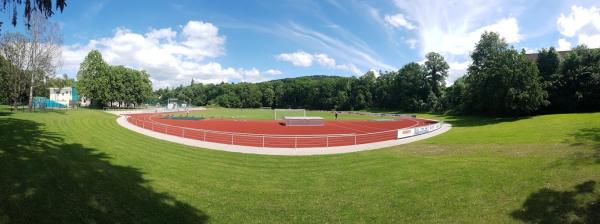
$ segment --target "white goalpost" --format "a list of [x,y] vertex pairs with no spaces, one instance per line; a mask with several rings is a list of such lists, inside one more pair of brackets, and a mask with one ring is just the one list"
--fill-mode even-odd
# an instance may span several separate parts
[[274,120],[280,120],[284,118],[285,116],[294,117],[306,117],[306,110],[304,109],[274,109]]

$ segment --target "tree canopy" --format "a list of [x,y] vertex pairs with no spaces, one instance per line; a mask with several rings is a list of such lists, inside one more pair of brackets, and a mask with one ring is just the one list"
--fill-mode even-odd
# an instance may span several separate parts
[[[53,5],[53,0],[2,0],[3,5],[2,10],[6,12],[6,11],[10,10],[11,19],[11,23],[13,26],[17,26],[18,10],[22,4],[23,6],[23,15],[27,28],[31,28],[32,15],[38,12],[46,18],[50,17],[55,14],[55,9],[62,12],[67,5],[66,0],[56,0]],[[3,23],[1,21],[0,26],[1,27]]]
[[92,105],[103,106],[123,106],[138,105],[144,102],[151,97],[152,91],[152,85],[148,74],[144,71],[140,71],[122,66],[113,66],[109,65],[104,61],[100,52],[96,50],[91,50],[81,64],[77,77],[78,78],[77,87],[81,95],[92,101]]
[[590,49],[585,46],[578,46],[565,56],[564,61],[562,62],[558,73],[551,78],[551,80],[554,86],[551,90],[553,108],[562,112],[587,111],[595,111],[600,110],[600,49]]
[[514,48],[510,48],[504,39],[500,38],[499,34],[486,32],[482,35],[481,40],[477,43],[474,51],[472,54],[473,64],[469,67],[466,80],[467,86],[467,93],[466,102],[470,112],[494,115],[521,115],[533,113],[539,108],[547,104],[547,94],[542,88],[540,82],[537,68],[534,63],[527,59],[524,52],[518,53]]

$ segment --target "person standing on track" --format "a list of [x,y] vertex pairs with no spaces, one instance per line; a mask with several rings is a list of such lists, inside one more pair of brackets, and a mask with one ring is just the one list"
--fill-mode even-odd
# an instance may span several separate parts
[[333,113],[335,113],[335,120],[339,119],[338,118],[338,112],[337,111]]

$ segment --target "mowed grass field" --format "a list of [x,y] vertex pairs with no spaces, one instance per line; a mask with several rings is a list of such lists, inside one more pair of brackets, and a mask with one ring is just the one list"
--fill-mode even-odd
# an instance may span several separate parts
[[[272,120],[275,118],[275,114],[274,110],[268,109],[248,109],[230,108],[210,107],[202,111],[193,111],[188,114],[192,117],[199,117],[221,119],[255,120]],[[381,119],[384,117],[375,117],[366,115],[352,114],[338,114],[338,120],[366,120]],[[314,111],[306,110],[306,116],[317,117],[321,117],[326,120],[335,120],[335,114],[331,111]],[[283,112],[278,112],[277,118],[281,118],[282,114],[286,116],[302,116],[305,114],[301,111],[287,111]],[[185,112],[181,112],[176,116],[188,116]]]
[[36,113],[10,112],[0,108],[0,223],[314,223],[511,223],[528,222],[565,223],[575,221],[598,223],[600,212],[600,113],[547,115],[518,119],[503,119],[472,117],[436,117],[453,123],[454,128],[445,134],[423,141],[401,146],[364,152],[337,155],[294,157],[250,155],[194,148],[157,140],[125,129],[117,125],[115,116],[97,110],[80,110]]

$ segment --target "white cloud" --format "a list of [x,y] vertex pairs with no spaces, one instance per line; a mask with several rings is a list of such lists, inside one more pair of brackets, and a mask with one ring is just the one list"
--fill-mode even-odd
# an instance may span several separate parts
[[561,51],[570,50],[572,47],[571,43],[565,39],[564,38],[560,38],[558,41],[558,50]]
[[422,51],[423,54],[433,51],[446,55],[466,55],[474,49],[475,45],[479,40],[484,31],[497,32],[509,43],[517,43],[520,39],[519,29],[515,18],[504,18],[506,19],[501,19],[492,24],[481,27],[474,30],[468,30],[464,32],[446,32],[443,30],[434,28],[432,29],[422,29],[421,34],[423,48]]
[[557,20],[557,24],[559,32],[563,35],[569,37],[573,37],[579,32],[583,30],[598,31],[600,30],[600,8],[592,7],[588,9],[583,7],[575,6],[571,6],[571,13],[567,16],[561,13],[560,17]]
[[404,27],[405,28],[409,30],[412,30],[416,28],[414,25],[407,20],[406,19],[403,14],[397,13],[399,14],[391,15],[393,16],[387,15],[384,18],[387,23],[392,26],[396,28]]
[[471,60],[467,60],[462,62],[454,61],[448,61],[449,67],[450,67],[448,80],[451,81],[446,83],[447,85],[451,84],[457,79],[466,74],[468,68],[471,63]]
[[600,33],[596,34],[591,34],[593,35],[584,34],[579,34],[578,39],[578,43],[580,44],[584,44],[589,47],[594,48],[599,48],[600,46]]
[[272,75],[280,75],[283,73],[279,70],[274,69],[270,69],[266,71],[265,70],[265,74]]
[[419,40],[413,39],[409,39],[405,41],[409,46],[410,49],[416,49],[416,48],[418,41]]
[[148,39],[157,43],[161,41],[162,40],[164,40],[168,42],[172,42],[175,37],[176,39],[177,32],[172,30],[171,28],[165,28],[163,29],[153,29],[149,32],[144,35],[148,38]]
[[361,72],[361,71],[358,67],[353,64],[342,64],[340,65],[336,65],[335,68],[342,70],[348,71],[354,74],[360,74]]
[[378,57],[377,52],[369,48],[368,44],[349,32],[340,28],[337,33],[340,37],[331,36],[321,32],[306,28],[292,22],[289,26],[281,27],[281,33],[284,33],[286,38],[290,38],[299,40],[303,42],[307,42],[314,46],[337,58],[362,67],[374,67],[380,69],[393,69],[395,68],[377,59]]
[[323,53],[314,55],[315,58],[318,63],[324,66],[329,67],[335,67],[336,65],[336,61],[325,54],[321,54]]
[[313,55],[310,54],[303,51],[296,51],[298,52],[290,53],[283,53],[276,56],[277,61],[278,60],[291,62],[293,65],[303,67],[308,67],[312,65],[313,61]]
[[325,67],[347,71],[351,72],[354,74],[359,74],[360,70],[357,66],[351,63],[345,64],[337,64],[335,60],[327,55],[323,53],[313,54],[307,53],[303,51],[299,51],[292,53],[283,53],[275,56],[276,59],[282,61],[287,61],[291,63],[295,66],[304,67],[309,67],[316,63],[320,65]]
[[[590,47],[595,48],[600,47],[600,9],[594,6],[590,8],[586,8],[578,6],[572,6],[569,15],[561,14],[556,23],[559,31],[564,37],[577,37],[578,44],[584,44]],[[561,42],[559,39],[559,49]]]
[[[458,1],[445,1],[423,0],[416,1],[396,0],[395,4],[405,20],[408,17],[416,29],[418,40],[413,43],[418,43],[421,55],[431,52],[437,52],[443,55],[450,65],[450,76],[447,83],[451,84],[457,78],[464,74],[470,61],[469,55],[473,50],[482,33],[486,31],[498,32],[508,43],[514,44],[522,40],[523,36],[521,35],[517,19],[519,10],[515,8],[505,8],[509,7],[518,7],[518,3],[513,4],[503,0],[490,0],[483,4],[479,1],[470,0]],[[508,15],[502,11],[510,11],[515,13]],[[407,41],[410,48],[412,43]]]
[[101,52],[105,60],[111,64],[123,65],[138,69],[144,69],[150,74],[155,88],[170,86],[176,86],[180,84],[186,84],[193,79],[198,82],[209,83],[236,81],[254,81],[263,80],[262,73],[256,68],[249,69],[225,67],[218,63],[204,60],[224,55],[225,51],[225,37],[219,34],[218,28],[209,23],[197,21],[190,21],[181,28],[180,33],[170,28],[152,29],[148,32],[143,34],[134,32],[125,28],[118,28],[113,36],[89,41],[86,45],[79,44],[63,46],[63,70],[68,73],[75,74],[84,58],[90,50],[97,49]]

